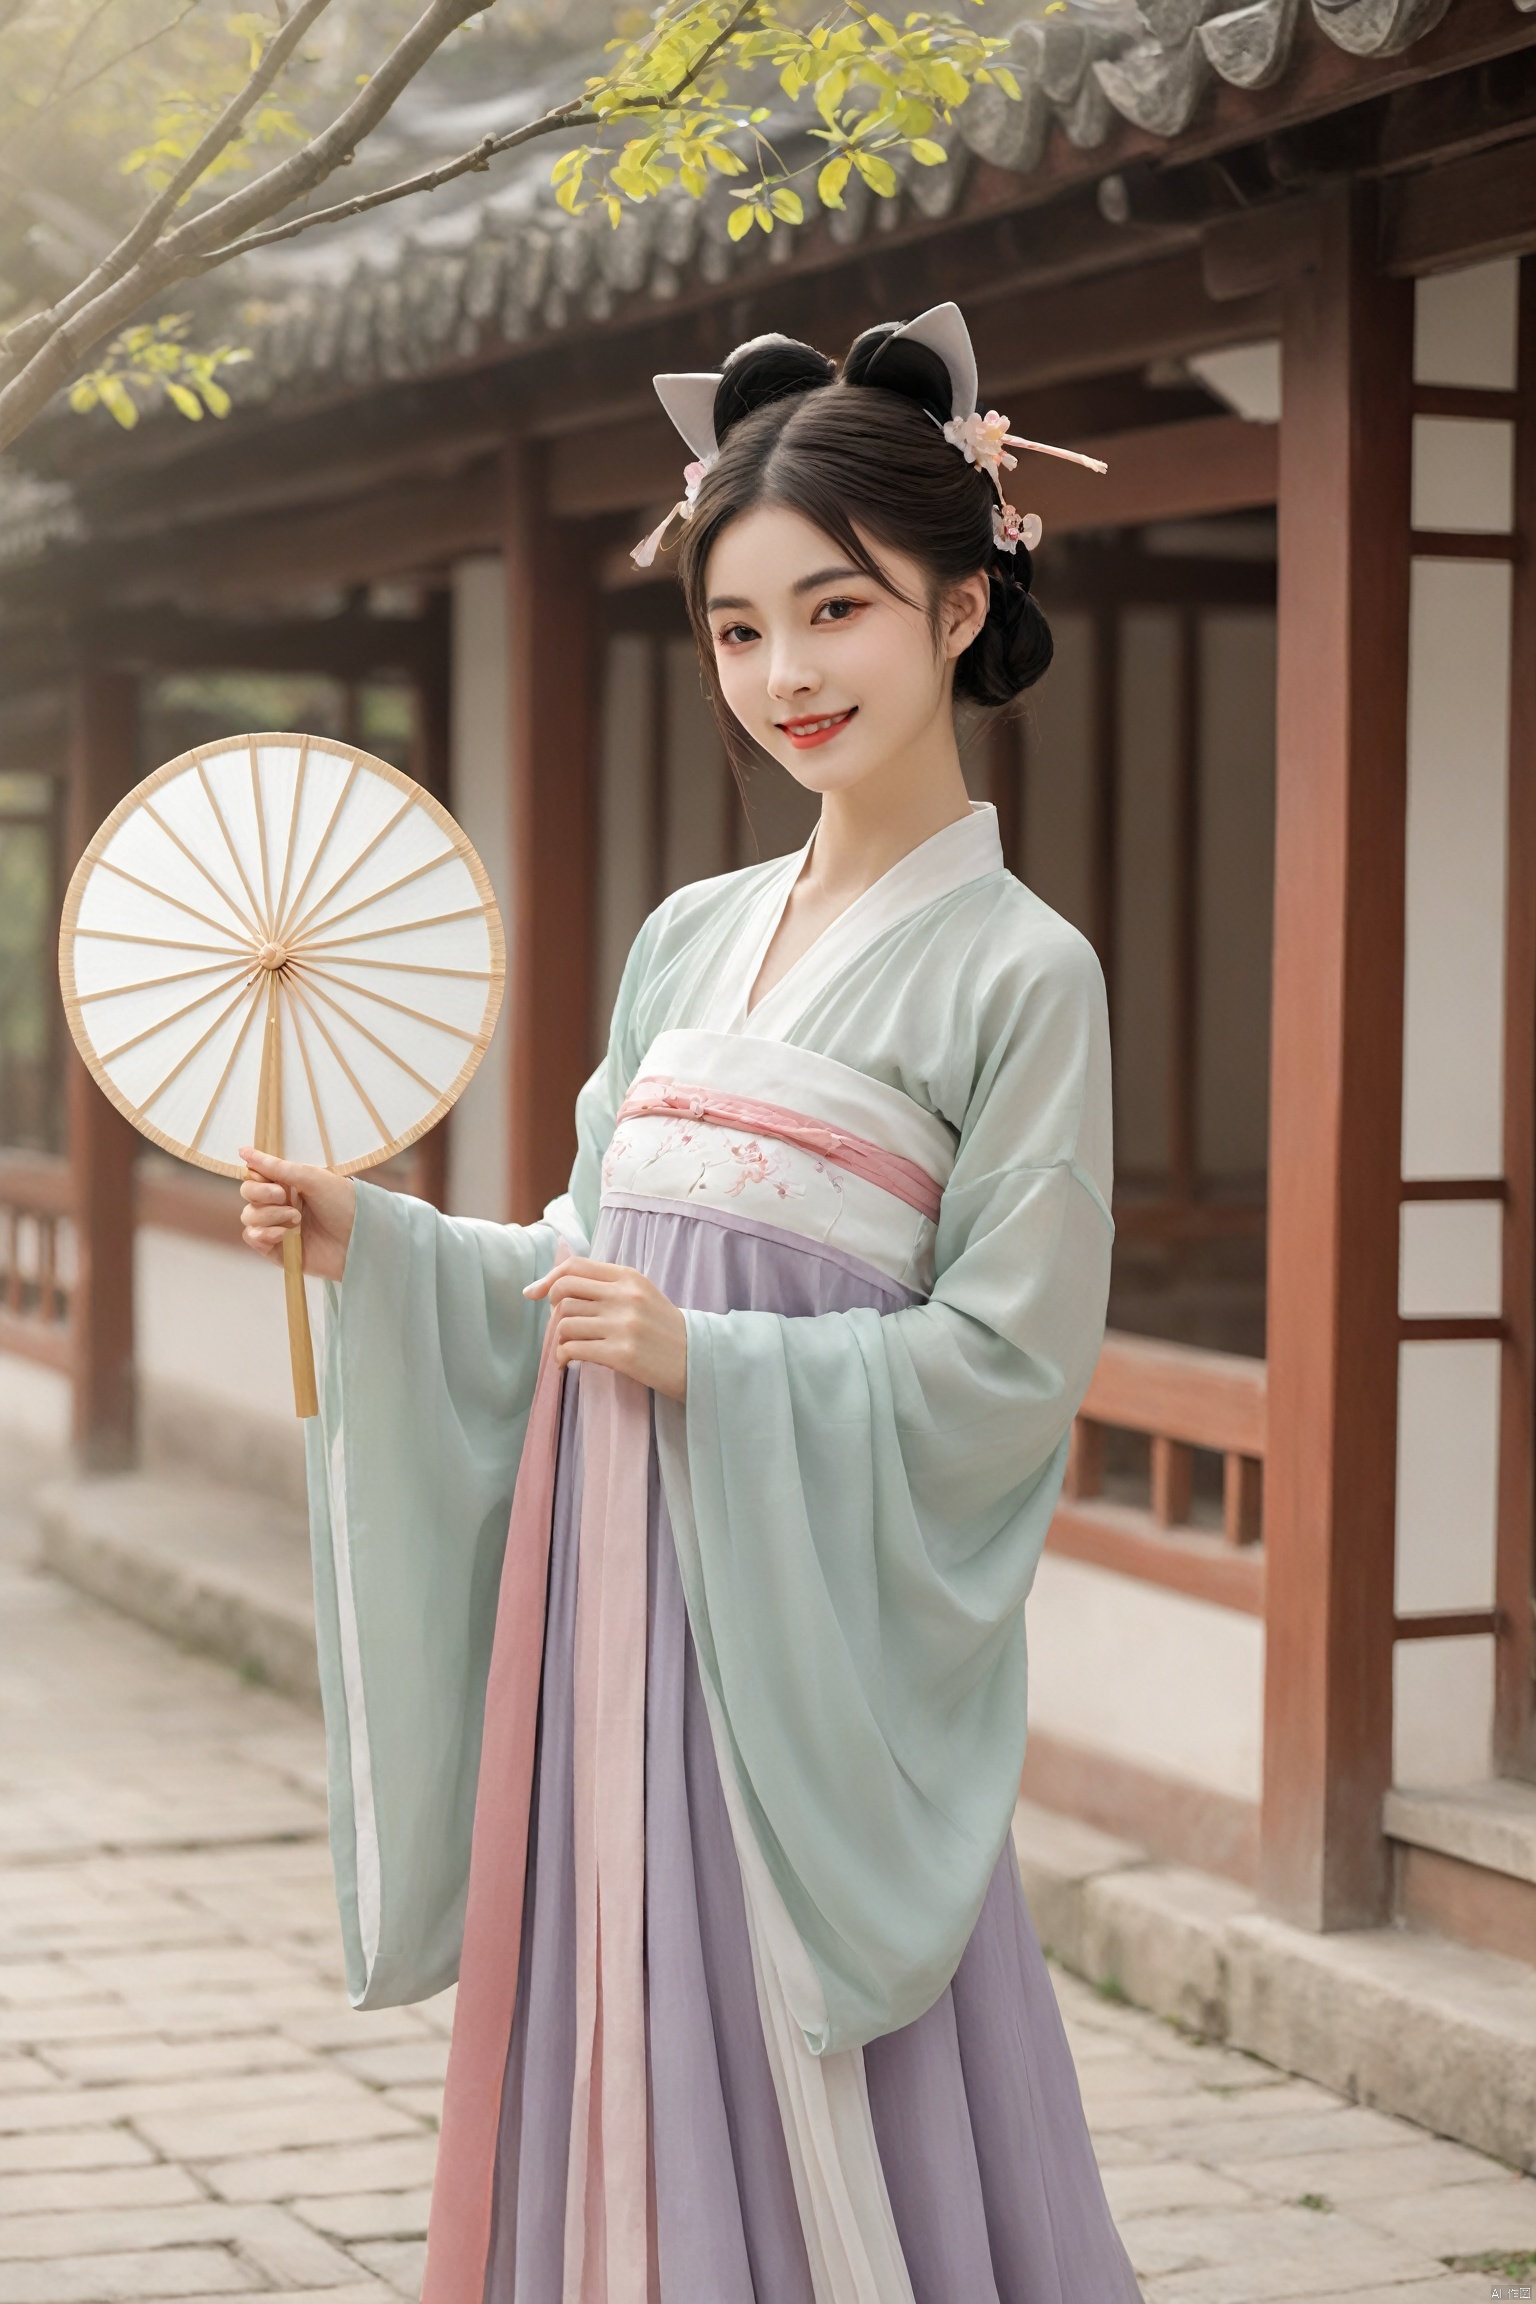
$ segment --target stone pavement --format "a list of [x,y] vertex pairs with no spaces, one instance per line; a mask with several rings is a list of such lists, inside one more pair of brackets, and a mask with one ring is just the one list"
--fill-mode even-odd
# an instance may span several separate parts
[[[24,1469],[0,1464],[0,2304],[92,2304],[253,2294],[348,2304],[416,2295],[450,2008],[448,1998],[416,2010],[357,2016],[344,2002],[325,1842],[319,1727],[313,1714],[104,1610],[36,1570]],[[1110,2192],[1149,2304],[1406,2304],[1519,2295],[1536,2287],[1536,2181],[1247,2058],[1194,2040],[1061,1974],[1057,1977]]]

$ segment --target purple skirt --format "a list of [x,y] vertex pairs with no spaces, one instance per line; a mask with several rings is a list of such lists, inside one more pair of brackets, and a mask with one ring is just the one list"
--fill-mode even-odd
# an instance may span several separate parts
[[[759,2012],[743,1893],[653,1447],[650,1460],[645,1855],[646,2001],[656,2240],[661,2304],[816,2304]],[[922,2017],[863,2050],[876,2141],[916,2304],[1139,2304],[1139,2289],[1107,2207],[1049,1974],[1028,1916],[1011,1847],[1004,1850],[953,1983]],[[578,1371],[563,1400],[516,2014],[502,2097],[486,2304],[561,2304],[576,2030],[573,1701],[581,1436]],[[760,1225],[649,1204],[606,1208],[593,1254],[646,1272],[675,1304],[713,1312],[746,1307],[799,1317],[863,1306],[892,1312],[912,1298],[866,1265]]]

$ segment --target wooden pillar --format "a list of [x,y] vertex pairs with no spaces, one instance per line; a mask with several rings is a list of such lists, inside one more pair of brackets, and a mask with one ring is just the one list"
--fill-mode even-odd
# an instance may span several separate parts
[[531,1221],[567,1183],[575,1148],[573,1101],[588,1071],[593,868],[592,739],[596,661],[590,558],[579,527],[548,512],[541,453],[535,443],[512,442],[504,454],[504,545],[510,625],[508,670],[512,798],[513,895],[510,928],[510,1207],[514,1221]]
[[1314,1929],[1369,1924],[1386,1914],[1387,1873],[1379,1812],[1391,1765],[1404,907],[1412,287],[1377,274],[1372,198],[1358,186],[1323,198],[1313,267],[1286,283],[1279,497],[1279,669],[1268,1305],[1269,1429],[1266,1467],[1267,1643],[1261,1890],[1271,1909]]
[[[414,698],[414,739],[411,766],[416,780],[446,807],[450,799],[451,599],[446,589],[431,593],[425,619],[429,644],[418,669]],[[440,1208],[446,1207],[450,1131],[453,1117],[450,1112],[415,1146],[415,1193]]]
[[1521,263],[1515,522],[1518,550],[1513,573],[1512,662],[1505,998],[1503,1304],[1506,1331],[1501,1363],[1499,1510],[1497,1597],[1504,1628],[1496,1644],[1495,1757],[1500,1771],[1536,1781],[1536,1486],[1533,1478],[1533,1426],[1536,1422],[1536,561],[1536,256]]
[[[137,1442],[133,1286],[134,1225],[133,1172],[139,1137],[96,1085],[71,1043],[68,1056],[67,1119],[77,1272],[71,1311],[73,1351],[73,1444],[81,1468],[102,1471],[126,1468],[135,1460]],[[72,866],[106,815],[135,781],[137,692],[134,676],[117,671],[86,671],[78,676],[73,702],[69,765],[68,852]]]

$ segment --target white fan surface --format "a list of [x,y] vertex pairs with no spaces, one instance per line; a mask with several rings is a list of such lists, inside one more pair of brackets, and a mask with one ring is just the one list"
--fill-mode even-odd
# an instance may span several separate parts
[[163,1149],[218,1173],[244,1174],[239,1148],[255,1143],[268,1011],[276,1005],[276,1104],[270,1131],[285,1157],[350,1172],[375,1164],[412,1142],[443,1115],[472,1076],[494,1027],[504,980],[503,932],[487,876],[471,845],[446,811],[401,772],[355,748],[315,738],[265,733],[204,746],[159,768],[116,808],[83,856],[66,899],[59,957],[66,1008],[80,1052],[114,1104]]

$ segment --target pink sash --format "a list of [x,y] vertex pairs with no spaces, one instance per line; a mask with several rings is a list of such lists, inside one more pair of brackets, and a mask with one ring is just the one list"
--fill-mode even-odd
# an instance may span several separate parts
[[431,2211],[422,2304],[481,2304],[490,2240],[501,2098],[518,1978],[533,1768],[563,1379],[550,1345],[547,1332],[514,1492],[487,1687],[460,1972]]
[[[658,2289],[650,2179],[644,1969],[644,1806],[650,1397],[646,1389],[593,1364],[580,1375],[583,1460],[574,1665],[574,1780],[577,2052],[568,2173],[563,2304],[654,2304]],[[423,2304],[481,2304],[490,2245],[502,2093],[516,1998],[562,1385],[547,1335],[514,1494],[487,1691],[460,1976],[432,2201]]]
[[942,1202],[942,1186],[917,1162],[803,1114],[769,1103],[652,1076],[635,1081],[619,1112],[619,1120],[644,1116],[682,1116],[770,1136],[811,1152],[884,1190],[936,1223]]

